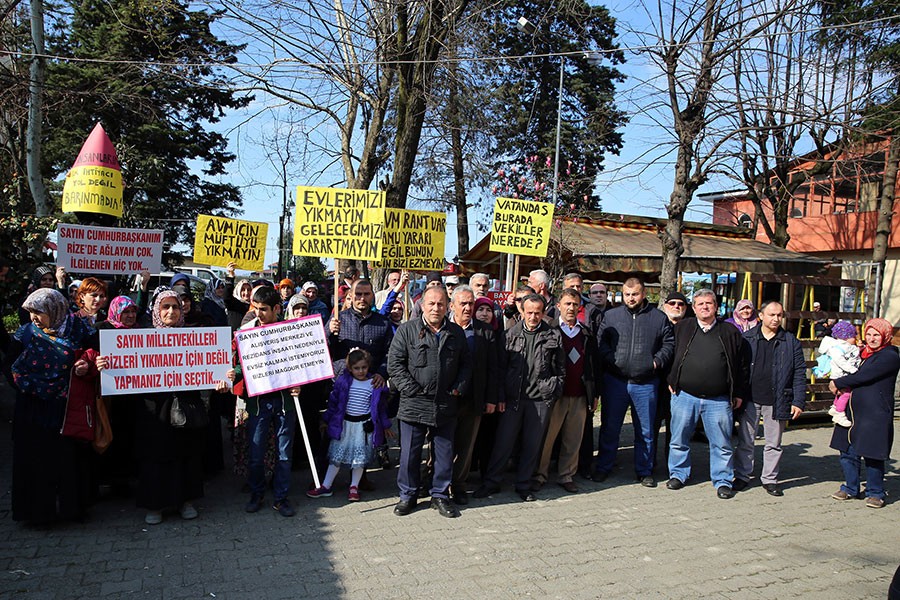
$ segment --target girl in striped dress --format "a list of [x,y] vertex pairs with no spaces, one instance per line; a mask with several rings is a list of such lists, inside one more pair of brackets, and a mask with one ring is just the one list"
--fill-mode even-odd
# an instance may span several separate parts
[[375,447],[383,444],[385,437],[394,437],[387,414],[388,388],[373,388],[370,372],[371,356],[364,349],[354,348],[347,356],[345,370],[337,377],[323,419],[322,428],[331,439],[328,451],[329,466],[321,486],[306,493],[311,499],[332,496],[332,486],[341,466],[349,466],[351,470],[351,482],[348,495],[350,501],[360,501],[358,486],[366,466],[373,460]]

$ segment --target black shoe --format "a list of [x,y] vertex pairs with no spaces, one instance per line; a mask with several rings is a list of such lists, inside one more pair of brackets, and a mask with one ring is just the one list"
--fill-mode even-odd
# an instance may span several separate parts
[[666,488],[672,490],[679,490],[686,486],[684,482],[674,477],[673,477],[668,480],[666,484]]
[[458,491],[460,492],[454,491],[452,493],[452,499],[455,504],[462,505],[466,505],[469,503],[468,494],[465,490]]
[[519,497],[525,502],[533,502],[537,500],[536,496],[533,492],[529,491],[523,491],[519,493]]
[[717,497],[721,499],[731,499],[734,495],[734,491],[729,485],[723,485],[717,488]]
[[574,494],[579,492],[579,489],[575,483],[571,481],[567,482],[559,483],[559,484],[566,492]]
[[732,487],[734,492],[739,492],[745,490],[749,485],[749,481],[737,478],[736,478],[733,483]]
[[475,498],[485,498],[491,495],[498,493],[500,490],[500,488],[486,485],[482,485],[471,495]]
[[536,492],[541,490],[543,486],[543,482],[538,481],[534,479],[531,483],[530,488],[531,491]]
[[602,482],[606,480],[609,476],[609,472],[593,471],[591,474],[591,479],[596,482]]
[[393,463],[389,455],[387,448],[380,448],[377,452],[377,458],[380,465],[383,470],[389,470],[393,468]]
[[416,498],[411,498],[408,500],[400,500],[395,506],[393,513],[398,516],[406,516],[410,514],[415,508],[417,502]]
[[764,484],[763,487],[768,494],[776,497],[780,497],[784,495],[783,491],[775,484]]
[[431,508],[437,510],[441,516],[448,518],[456,518],[460,516],[459,510],[446,498],[432,498],[431,503]]
[[286,517],[290,517],[295,516],[296,512],[287,498],[277,501],[273,505],[273,509],[277,511],[280,515]]
[[249,501],[246,503],[244,508],[246,513],[255,513],[259,511],[262,507],[263,503],[263,495],[252,495]]
[[643,487],[654,488],[657,486],[657,483],[653,476],[649,475],[648,476],[640,477],[638,479],[640,483]]

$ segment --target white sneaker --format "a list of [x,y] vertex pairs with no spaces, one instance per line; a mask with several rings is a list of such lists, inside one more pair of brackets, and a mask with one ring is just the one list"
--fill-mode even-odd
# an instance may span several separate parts
[[161,523],[163,519],[162,511],[148,511],[145,517],[145,523],[151,525],[155,525]]
[[191,520],[197,518],[198,512],[195,507],[191,504],[186,502],[182,506],[180,510],[180,514],[183,519],[187,520]]
[[832,421],[836,424],[842,427],[851,427],[852,423],[847,417],[845,412],[837,411],[835,415],[833,415]]
[[[832,404],[828,410],[828,414],[833,417],[836,417],[839,413],[833,404]],[[835,421],[834,421],[832,422],[837,422]]]

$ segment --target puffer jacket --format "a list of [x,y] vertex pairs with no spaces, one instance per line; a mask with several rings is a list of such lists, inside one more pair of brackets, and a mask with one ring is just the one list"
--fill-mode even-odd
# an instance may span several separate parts
[[505,383],[507,410],[517,410],[519,401],[525,398],[529,380],[529,373],[537,371],[542,400],[550,404],[561,397],[565,374],[565,358],[559,329],[551,326],[545,321],[541,321],[538,327],[533,359],[529,364],[526,354],[526,341],[523,321],[519,321],[507,333],[506,343],[507,365]]
[[459,326],[445,319],[437,336],[425,323],[421,317],[401,324],[397,329],[388,353],[387,365],[391,384],[400,391],[399,419],[420,424],[436,426],[457,417],[459,397],[467,394],[472,375],[472,358],[469,352],[465,334]]
[[601,361],[605,372],[633,383],[646,383],[655,380],[672,362],[674,351],[674,335],[672,326],[665,314],[645,300],[638,310],[634,312],[624,305],[613,308],[605,312],[597,330],[598,344]]
[[[806,380],[806,366],[801,344],[793,334],[780,328],[774,338],[772,373],[756,372],[756,359],[761,333],[761,324],[743,333],[744,341],[749,345],[750,367],[750,378],[752,382],[758,377],[771,379],[772,385],[772,393],[775,400],[773,415],[776,420],[791,420],[791,406],[796,406],[802,410],[805,406]],[[752,385],[747,389],[751,390],[750,398],[745,400],[752,401]]]

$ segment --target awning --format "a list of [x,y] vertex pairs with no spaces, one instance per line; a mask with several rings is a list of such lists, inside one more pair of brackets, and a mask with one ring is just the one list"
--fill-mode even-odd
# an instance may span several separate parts
[[[564,263],[566,270],[577,270],[590,280],[602,277],[618,281],[634,273],[644,273],[649,281],[657,281],[661,267],[661,243],[657,233],[667,222],[663,219],[623,216],[621,218],[569,219],[558,220],[551,234],[550,258],[542,259],[524,256],[520,258],[519,273],[525,273],[555,260]],[[745,228],[686,222],[682,239],[685,250],[679,262],[680,272],[717,273],[743,272],[792,275],[813,275],[825,273],[831,261],[791,251],[755,240]],[[459,260],[466,274],[483,271],[500,275],[501,255],[491,251],[489,234]]]

